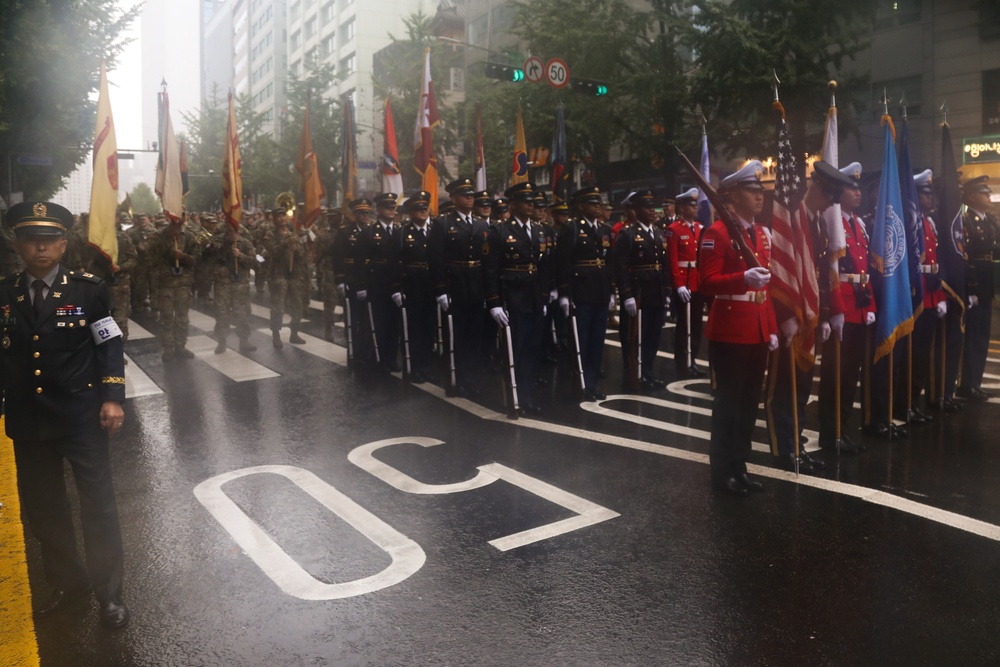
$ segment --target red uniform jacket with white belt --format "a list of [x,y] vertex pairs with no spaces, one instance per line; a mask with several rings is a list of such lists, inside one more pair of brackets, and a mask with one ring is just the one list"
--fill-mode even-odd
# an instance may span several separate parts
[[947,294],[941,287],[941,282],[938,276],[938,260],[937,256],[938,240],[934,223],[930,217],[922,215],[925,247],[925,252],[921,259],[921,275],[924,298],[923,307],[928,310],[936,308],[937,303],[947,300]]
[[868,280],[868,239],[863,221],[855,216],[842,215],[846,244],[846,255],[839,259],[839,290],[843,304],[846,323],[864,324],[867,312],[877,312],[872,288]]
[[699,237],[703,227],[697,222],[689,223],[681,219],[672,223],[667,229],[666,234],[668,245],[668,256],[674,288],[685,286],[693,292],[699,292],[700,278],[697,266]]
[[[765,289],[758,292],[749,291],[744,279],[744,273],[748,268],[723,222],[718,220],[704,232],[698,263],[700,278],[700,290],[703,294],[716,297],[710,311],[706,332],[707,338],[712,341],[728,343],[751,344],[767,343],[770,335],[777,333],[778,329],[772,303]],[[755,253],[761,266],[768,269],[770,262],[770,238],[760,225],[753,225],[743,232],[749,246]]]

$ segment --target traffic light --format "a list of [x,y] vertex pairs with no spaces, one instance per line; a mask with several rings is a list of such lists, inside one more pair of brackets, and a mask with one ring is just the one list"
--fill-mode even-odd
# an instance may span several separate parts
[[574,77],[571,81],[571,85],[573,90],[582,94],[601,97],[608,95],[608,85],[604,82],[586,79],[582,79]]
[[514,82],[520,82],[525,80],[524,71],[519,67],[487,62],[485,65],[485,76],[488,78]]

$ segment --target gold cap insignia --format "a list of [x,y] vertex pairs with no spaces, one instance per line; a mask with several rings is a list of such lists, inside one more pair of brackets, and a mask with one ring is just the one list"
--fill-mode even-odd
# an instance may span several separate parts
[[47,213],[47,207],[43,203],[38,203],[33,206],[33,215],[40,217],[46,217]]
[[860,179],[861,175],[861,170],[859,169],[857,170],[855,170],[854,175],[855,179]]
[[760,179],[762,175],[762,170],[758,168],[756,171],[756,175],[758,179]]

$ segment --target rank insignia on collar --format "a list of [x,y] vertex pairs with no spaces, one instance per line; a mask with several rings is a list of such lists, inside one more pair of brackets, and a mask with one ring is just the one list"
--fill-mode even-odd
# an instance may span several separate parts
[[17,302],[20,303],[24,302],[25,300],[25,296],[23,295],[18,295],[17,298]]
[[63,275],[61,284],[65,285],[68,284],[68,279],[66,275]]
[[10,348],[11,344],[11,340],[8,336],[4,335],[2,339],[2,345],[4,349],[6,349]]
[[52,297],[57,299],[60,298],[61,298],[62,294],[61,292],[53,292],[52,295]]

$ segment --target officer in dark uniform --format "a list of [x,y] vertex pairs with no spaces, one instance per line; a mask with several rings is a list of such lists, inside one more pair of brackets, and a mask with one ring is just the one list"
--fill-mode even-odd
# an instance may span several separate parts
[[484,190],[475,193],[474,207],[473,214],[484,220],[489,221],[492,213],[492,197],[488,190]]
[[454,329],[445,339],[454,340],[455,384],[447,389],[450,396],[466,396],[478,394],[474,379],[480,360],[479,353],[482,336],[485,283],[483,265],[488,249],[487,241],[488,223],[473,216],[474,190],[471,179],[463,178],[446,185],[454,208],[431,226],[428,242],[430,266],[436,300],[445,317],[453,323]]
[[[126,627],[131,616],[122,599],[123,549],[110,463],[109,440],[122,427],[125,386],[122,334],[111,316],[112,298],[107,285],[93,274],[68,271],[59,264],[66,249],[66,230],[74,224],[69,210],[55,204],[26,202],[10,208],[4,222],[16,235],[15,247],[28,268],[0,282],[0,390],[5,396],[6,434],[13,440],[20,498],[31,531],[40,542],[46,580],[53,589],[48,598],[34,608],[36,617],[46,616],[90,588],[98,601],[100,622],[113,629]],[[79,557],[63,471],[64,459],[71,464],[79,496],[87,566]]]
[[388,372],[398,372],[399,324],[399,311],[392,298],[398,270],[399,242],[399,229],[394,223],[397,205],[396,193],[384,193],[374,196],[377,220],[365,229],[363,244],[368,272],[367,287],[367,301],[370,306],[371,323],[374,328],[381,368]]
[[[867,271],[868,265],[868,239],[863,222],[855,215],[861,201],[861,182],[862,168],[859,163],[853,163],[840,170],[853,184],[844,186],[840,201],[846,246],[845,254],[838,259],[838,286],[844,306],[844,318],[843,338],[840,344],[840,403],[841,437],[839,452],[852,454],[864,451],[864,445],[850,437],[847,431],[860,376],[865,363],[865,333],[875,321],[876,309]],[[822,346],[823,363],[820,370],[819,404],[819,444],[823,449],[837,450],[836,377],[836,342],[832,335]]]
[[984,175],[962,184],[963,201],[968,208],[963,220],[966,233],[966,250],[969,267],[969,296],[965,340],[963,351],[961,384],[956,392],[957,397],[977,401],[986,401],[992,395],[981,388],[989,348],[993,310],[992,305],[994,294],[994,258],[1000,250],[997,246],[1000,236],[997,218],[990,211],[992,204],[990,198],[991,190],[987,183],[989,177]]
[[597,187],[580,189],[571,196],[574,206],[580,216],[562,227],[556,244],[555,271],[559,295],[559,304],[564,317],[569,318],[572,310],[571,328],[575,326],[575,331],[571,333],[582,366],[584,397],[591,402],[607,398],[598,388],[609,312],[613,305],[613,273],[609,263],[612,247],[610,226],[599,221],[601,196]]
[[675,320],[674,357],[678,378],[692,377],[697,378],[704,377],[705,373],[694,364],[700,349],[705,299],[700,290],[699,274],[697,266],[698,244],[703,228],[696,218],[697,210],[698,188],[692,188],[674,198],[680,216],[668,226],[665,234],[668,245],[668,259],[672,280],[677,298],[672,300]]
[[[665,388],[665,382],[655,375],[654,366],[663,328],[671,282],[667,258],[667,243],[664,234],[656,225],[653,193],[648,190],[640,190],[632,196],[630,202],[636,213],[637,224],[621,228],[614,245],[613,258],[615,280],[619,293],[622,354],[626,365],[625,386],[631,390],[634,381],[628,369],[629,360],[637,354],[640,367],[638,385],[643,390],[648,391]],[[642,327],[634,343],[631,337],[640,311]]]
[[493,201],[491,207],[490,225],[510,218],[510,211],[509,200],[504,197],[499,197]]
[[369,224],[371,201],[363,197],[349,202],[350,218],[336,233],[331,251],[334,277],[338,292],[345,305],[345,332],[348,336],[350,360],[354,366],[365,367],[373,361],[371,340],[366,305],[368,276],[364,240],[364,231]]
[[428,380],[431,367],[437,308],[429,266],[428,250],[430,193],[421,190],[408,198],[405,205],[410,219],[402,226],[399,235],[398,269],[392,296],[394,303],[405,311],[404,328],[404,341],[410,361],[409,382],[420,384]]
[[501,328],[509,325],[520,408],[523,414],[538,415],[541,411],[534,398],[538,377],[544,321],[550,294],[550,280],[546,264],[545,239],[541,226],[531,222],[535,201],[535,188],[531,183],[525,182],[513,186],[504,193],[511,201],[513,215],[510,220],[497,224],[489,230],[489,251],[486,270],[486,303],[491,315]]

